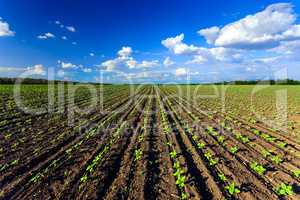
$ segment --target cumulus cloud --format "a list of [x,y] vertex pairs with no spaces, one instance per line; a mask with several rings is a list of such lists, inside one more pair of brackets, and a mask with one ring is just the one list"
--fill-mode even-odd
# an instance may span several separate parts
[[215,42],[219,35],[220,30],[219,27],[214,26],[214,27],[203,29],[199,30],[198,33],[199,34],[205,37],[208,44],[213,44]]
[[164,65],[164,66],[168,67],[175,64],[175,62],[171,60],[171,58],[170,57],[166,57],[163,63]]
[[49,32],[47,33],[45,33],[36,37],[39,39],[46,40],[46,39],[55,38],[55,35]]
[[158,60],[154,60],[150,61],[143,60],[140,64],[137,65],[138,68],[149,68],[157,66],[159,66],[159,61]]
[[33,66],[27,67],[0,67],[0,74],[1,76],[14,77],[25,77],[38,76],[42,76],[46,75],[46,71],[44,66],[42,64],[38,64]]
[[10,31],[10,27],[8,23],[4,21],[3,22],[1,17],[0,20],[0,37],[9,36],[14,36],[15,34],[15,32],[11,30]]
[[75,27],[71,26],[66,26],[66,29],[71,32],[76,32],[76,31]]
[[213,44],[216,46],[220,46],[233,48],[246,49],[266,49],[278,46],[281,41],[300,39],[300,30],[299,25],[295,24],[296,19],[296,15],[293,10],[293,5],[289,3],[279,3],[275,4],[272,4],[262,11],[252,15],[249,15],[244,18],[224,26],[223,28],[213,27],[205,29],[199,30],[198,33],[206,38],[206,40],[209,44]]
[[117,57],[113,59],[107,60],[101,63],[101,67],[104,67],[106,71],[118,71],[126,69],[126,68],[131,69],[143,69],[159,66],[159,61],[157,60],[153,60],[147,61],[149,60],[144,60],[140,62],[135,59],[132,57],[132,53],[133,51],[131,47],[123,47],[118,51],[117,56]]
[[96,55],[93,53],[88,54],[92,57],[94,57]]
[[175,54],[179,55],[182,54],[189,54],[194,53],[198,51],[198,49],[196,46],[192,45],[188,45],[184,43],[183,44],[184,35],[183,33],[179,35],[174,37],[170,37],[166,39],[161,41],[162,45],[163,45]]
[[122,47],[122,49],[118,51],[118,55],[121,57],[125,58],[130,56],[132,53],[132,48],[130,47]]
[[175,75],[178,76],[183,76],[187,75],[187,69],[185,68],[177,68],[175,72]]
[[139,63],[135,60],[133,59],[129,59],[131,60],[126,61],[126,63],[130,69],[131,69],[135,68],[138,64]]
[[26,70],[26,72],[30,73],[34,75],[45,75],[46,73],[44,66],[40,64],[38,64],[31,67],[28,67]]
[[64,62],[59,60],[58,63],[60,64],[61,68],[66,69],[72,69],[77,68],[77,66],[69,62]]
[[[162,41],[162,44],[170,50],[176,55],[188,55],[193,56],[193,59],[186,62],[186,64],[202,64],[206,63],[225,62],[237,62],[241,61],[242,57],[241,54],[241,50],[230,48],[218,47],[208,48],[192,45],[188,45],[183,42],[184,36],[185,35],[181,34],[180,35],[173,37],[168,38]],[[169,66],[173,64],[169,57],[167,58],[166,58],[164,62],[165,66]],[[204,30],[208,33],[209,32],[213,32],[210,30]]]
[[63,41],[64,40],[67,40],[67,37],[66,36],[62,36]]

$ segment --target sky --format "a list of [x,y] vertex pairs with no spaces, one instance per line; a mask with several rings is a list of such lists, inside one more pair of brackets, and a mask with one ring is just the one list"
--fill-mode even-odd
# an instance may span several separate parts
[[0,0],[0,77],[28,77],[91,82],[124,83],[199,83],[237,80],[274,79],[288,78],[300,80],[300,17],[300,1],[242,0],[184,0],[106,0],[43,0],[29,0],[25,1],[13,0]]

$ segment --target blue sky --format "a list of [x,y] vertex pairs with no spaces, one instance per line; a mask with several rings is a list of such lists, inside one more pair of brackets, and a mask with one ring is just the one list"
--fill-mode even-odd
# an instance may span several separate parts
[[189,0],[185,1],[175,0],[154,0],[150,1],[134,0],[115,0],[105,1],[87,0],[83,1],[61,0],[44,1],[36,0],[21,1],[17,0],[0,0],[0,76],[5,77],[25,76],[42,77],[46,78],[50,73],[47,69],[54,70],[54,78],[78,81],[131,82],[185,82],[189,80],[193,82],[209,82],[226,80],[279,78],[286,77],[300,79],[300,57],[300,24],[299,26],[300,1],[240,0],[226,1],[221,0],[209,1]]

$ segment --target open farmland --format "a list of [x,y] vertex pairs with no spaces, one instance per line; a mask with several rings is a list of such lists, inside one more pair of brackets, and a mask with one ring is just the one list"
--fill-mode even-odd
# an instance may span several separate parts
[[222,85],[218,86],[206,85],[117,85],[67,86],[58,84],[49,88],[45,85],[21,85],[19,98],[15,98],[13,85],[0,85],[0,92],[0,146],[0,199],[6,199],[167,199],[248,199],[300,199],[300,86],[250,86]]

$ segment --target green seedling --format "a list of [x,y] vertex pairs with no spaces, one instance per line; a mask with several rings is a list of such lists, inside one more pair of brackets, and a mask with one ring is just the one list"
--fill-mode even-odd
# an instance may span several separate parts
[[210,126],[207,127],[208,132],[210,132],[210,133],[214,131],[214,128]]
[[177,153],[174,149],[171,153],[170,151],[170,154],[169,154],[172,159],[175,159],[177,157]]
[[184,172],[182,169],[179,168],[177,169],[176,170],[173,174],[173,176],[175,176],[177,178],[181,176]]
[[287,147],[287,143],[285,142],[279,142],[278,145],[280,148],[285,149]]
[[230,153],[234,154],[235,155],[239,149],[237,148],[239,147],[235,146],[233,147],[232,147],[229,149]]
[[193,135],[192,138],[195,142],[196,141],[198,140],[198,136],[197,135]]
[[224,136],[219,136],[218,138],[218,142],[222,144],[223,144],[225,140]]
[[262,152],[263,156],[266,158],[272,155],[270,151],[268,150],[263,149]]
[[134,155],[135,159],[133,160],[137,161],[141,159],[142,157],[143,152],[142,151],[141,149],[137,149],[139,150],[135,150]]
[[177,176],[176,185],[178,185],[179,188],[184,188],[185,184],[186,177],[182,175],[181,174],[178,178]]
[[256,162],[252,162],[250,166],[252,170],[256,172],[256,173],[260,175],[264,175],[266,171],[266,167],[265,169],[264,166],[261,165]]
[[283,161],[277,154],[275,157],[274,155],[271,159],[274,163],[279,164],[283,162]]
[[300,176],[300,169],[295,170],[293,171],[293,175],[297,178],[299,178]]
[[182,197],[179,199],[184,200],[188,199],[188,196],[186,192],[182,191],[181,196]]
[[212,156],[210,152],[207,152],[203,155],[209,160],[211,157],[212,159]]
[[222,173],[218,173],[218,175],[219,179],[223,182],[226,182],[227,180],[226,176]]
[[143,142],[144,140],[144,136],[142,134],[140,137],[139,135],[138,142]]
[[284,183],[283,183],[275,190],[278,195],[281,196],[288,196],[293,194],[294,193],[293,190],[292,186]]
[[176,161],[173,165],[173,166],[175,169],[179,169],[180,168],[180,164],[179,161]]
[[205,143],[201,142],[200,142],[196,144],[198,145],[196,146],[200,149],[206,148],[204,147],[206,146]]
[[210,160],[209,158],[209,164],[210,166],[214,166],[219,162],[216,160],[211,158]]
[[240,193],[240,190],[237,188],[235,183],[233,182],[229,185],[225,186],[225,188],[228,192],[230,195],[235,195]]
[[254,134],[259,136],[261,133],[259,130],[254,130],[253,132]]

